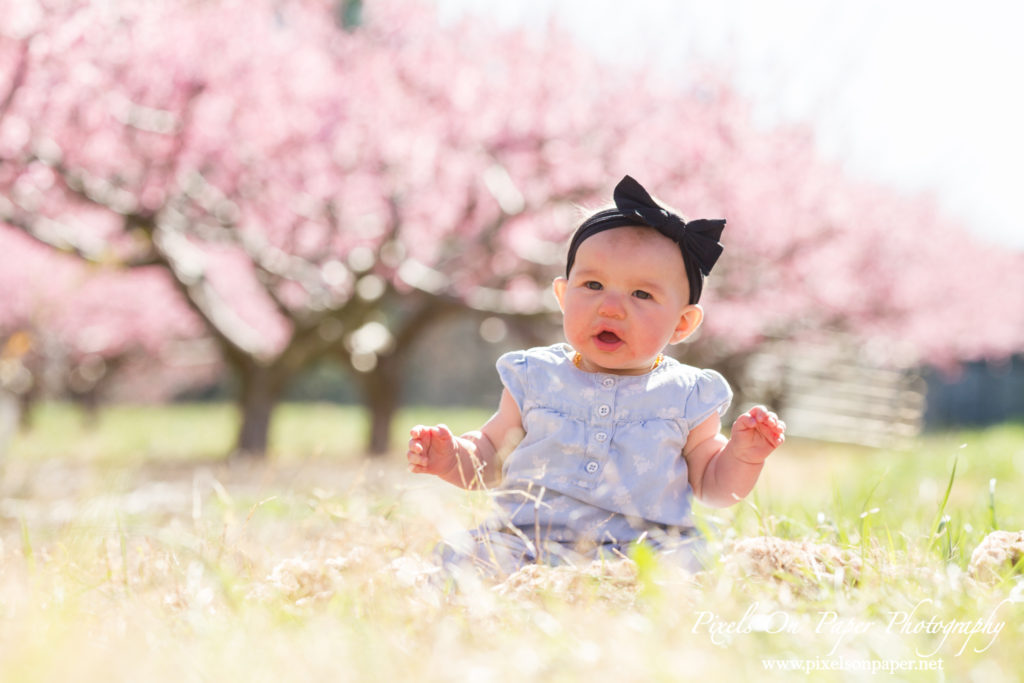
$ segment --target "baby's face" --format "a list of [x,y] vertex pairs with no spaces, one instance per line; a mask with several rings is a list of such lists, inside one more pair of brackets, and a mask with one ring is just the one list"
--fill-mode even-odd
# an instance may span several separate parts
[[702,314],[699,306],[689,305],[689,291],[683,260],[678,245],[653,229],[641,227],[625,227],[611,229],[595,234],[580,245],[569,277],[556,279],[554,289],[564,315],[563,326],[567,341],[582,355],[584,370],[622,374],[641,374],[650,370],[658,356],[668,344],[681,341],[699,325]]

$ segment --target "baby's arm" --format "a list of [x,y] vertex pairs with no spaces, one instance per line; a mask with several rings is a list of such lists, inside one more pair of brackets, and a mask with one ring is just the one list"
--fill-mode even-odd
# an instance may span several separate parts
[[477,431],[472,431],[457,437],[444,425],[429,427],[421,425],[412,428],[407,456],[410,472],[434,474],[446,481],[462,488],[479,488],[492,485],[500,481],[502,459],[522,438],[524,434],[519,407],[506,389],[502,395],[498,411]]
[[692,430],[684,448],[684,456],[687,461],[690,483],[697,498],[711,507],[726,507],[745,497],[752,489],[768,456],[784,441],[785,425],[775,414],[758,405],[736,420],[729,439],[720,433],[721,423],[718,415],[713,415]]

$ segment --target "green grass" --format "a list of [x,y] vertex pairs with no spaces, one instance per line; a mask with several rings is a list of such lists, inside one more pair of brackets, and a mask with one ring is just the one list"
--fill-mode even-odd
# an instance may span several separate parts
[[[152,461],[216,461],[224,458],[232,449],[239,422],[237,411],[231,404],[205,403],[159,405],[112,405],[101,410],[95,423],[90,425],[77,406],[65,403],[42,403],[33,410],[31,429],[19,435],[10,445],[10,457],[21,461],[69,457],[79,461],[119,464]],[[270,433],[270,459],[281,459],[310,457],[351,458],[363,456],[369,425],[366,415],[357,407],[332,404],[286,404],[275,412]],[[407,440],[408,428],[419,422],[437,422],[438,411],[426,408],[410,408],[399,412],[393,424],[392,442],[400,447]],[[471,409],[447,409],[442,413],[452,428],[460,432],[476,428],[486,420],[491,411]]]
[[[762,525],[775,535],[853,544],[882,540],[900,550],[921,531],[923,525],[936,532],[941,525],[950,557],[964,565],[976,541],[994,529],[1024,529],[1024,506],[1017,504],[1017,492],[1024,475],[1024,426],[1009,423],[998,428],[928,434],[918,439],[910,449],[892,451],[797,440],[771,459],[749,503],[737,505],[729,524],[751,534]],[[755,520],[754,505],[769,512]],[[844,526],[841,521],[856,520],[856,524]],[[952,524],[941,520],[948,515]],[[954,539],[954,528],[961,536]]]
[[[1024,635],[1024,567],[1003,565],[998,576],[970,575],[971,553],[992,529],[1024,530],[1024,426],[925,435],[905,450],[889,451],[794,440],[772,456],[752,497],[726,510],[699,509],[714,559],[706,572],[683,576],[641,549],[631,562],[576,569],[529,568],[505,581],[466,585],[460,592],[445,592],[429,561],[431,549],[443,532],[472,523],[483,515],[484,495],[469,496],[434,479],[407,474],[400,456],[407,428],[418,422],[445,422],[458,432],[479,426],[490,411],[420,409],[403,411],[395,425],[395,454],[370,461],[361,456],[366,421],[356,409],[324,405],[285,405],[274,421],[271,458],[264,463],[226,462],[236,419],[230,407],[215,404],[156,407],[120,406],[103,412],[95,430],[84,429],[75,411],[63,405],[42,405],[33,431],[16,437],[0,462],[0,681],[406,680],[441,681],[876,680],[858,667],[921,666],[933,669],[879,674],[883,680],[1021,681],[1019,643]],[[848,671],[780,672],[765,660],[795,662],[807,667],[846,666]],[[955,631],[972,625],[1000,626],[998,633],[970,636]]]

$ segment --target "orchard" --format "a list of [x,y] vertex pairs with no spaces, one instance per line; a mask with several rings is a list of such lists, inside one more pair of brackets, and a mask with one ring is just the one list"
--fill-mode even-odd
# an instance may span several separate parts
[[373,418],[367,448],[384,453],[408,355],[426,330],[466,311],[528,319],[551,315],[550,280],[564,267],[563,244],[579,220],[578,208],[606,203],[616,180],[628,172],[692,218],[727,218],[726,255],[708,286],[707,321],[696,352],[735,363],[765,338],[791,339],[829,329],[899,347],[917,363],[1012,355],[1024,347],[1024,256],[978,244],[927,200],[848,178],[838,165],[821,159],[807,130],[757,127],[747,104],[714,72],[701,69],[676,82],[600,62],[554,26],[543,33],[508,30],[474,22],[440,23],[430,3],[368,1],[358,25],[342,25],[336,7],[324,0],[91,2],[29,0],[0,7],[0,341],[31,339],[64,358],[109,364],[131,352],[156,359],[173,343],[204,339],[236,380],[241,423],[235,452],[259,457],[265,452],[271,415],[291,379],[318,362],[335,361],[349,370]]

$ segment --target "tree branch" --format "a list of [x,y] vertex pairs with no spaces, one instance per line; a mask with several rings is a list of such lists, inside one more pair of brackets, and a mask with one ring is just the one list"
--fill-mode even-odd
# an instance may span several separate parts
[[[262,334],[237,315],[230,305],[226,303],[207,278],[200,251],[190,243],[182,230],[174,225],[176,214],[170,214],[156,226],[153,238],[154,248],[160,260],[170,271],[177,286],[195,312],[208,322],[211,331],[225,349],[251,356],[259,361],[269,359],[274,352],[265,341]],[[182,222],[185,217],[177,214]]]
[[[137,268],[158,265],[162,262],[151,253],[128,257],[113,258],[103,242],[90,243],[80,238],[80,231],[56,220],[30,213],[4,197],[0,197],[0,221],[20,230],[25,234],[38,242],[61,252],[70,254],[90,263],[127,268]],[[126,227],[135,226],[138,220],[138,215],[129,215],[124,217]]]
[[28,70],[30,39],[25,39],[20,42],[20,49],[18,53],[18,61],[14,68],[13,74],[8,91],[0,101],[0,120],[2,120],[11,106],[18,91],[24,83]]

